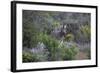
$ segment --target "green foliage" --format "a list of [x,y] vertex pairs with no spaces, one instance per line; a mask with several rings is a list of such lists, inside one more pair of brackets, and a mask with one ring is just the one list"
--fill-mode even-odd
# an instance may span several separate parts
[[24,30],[23,28],[23,46],[30,48],[34,47],[37,43],[38,42],[36,37],[38,33],[38,29],[37,31],[32,24],[27,24],[23,25]]
[[86,26],[82,26],[80,30],[83,35],[87,38],[89,39],[91,35],[91,30],[90,25],[84,25]]
[[73,41],[74,39],[74,35],[70,33],[66,35],[65,38],[66,41]]
[[23,56],[22,56],[23,58],[23,62],[35,62],[39,61],[36,54],[34,54],[30,52],[23,52]]
[[43,61],[47,61],[48,57],[47,58],[48,54],[45,52],[37,53],[33,53],[28,51],[24,51],[23,54],[22,58],[23,56],[23,62],[34,62]]
[[[47,50],[46,52],[49,52],[49,54],[46,54],[45,51],[44,52],[38,53],[40,52],[35,53],[29,52],[23,52],[23,62],[30,62],[47,61],[51,61],[66,60],[70,60],[75,59],[75,55],[77,54],[78,50],[78,48],[72,43],[72,45],[70,46],[67,44],[65,44],[66,42],[71,43],[69,42],[74,42],[74,43],[78,42],[79,44],[82,43],[86,43],[88,39],[90,39],[91,34],[91,30],[90,25],[81,25],[79,24],[83,24],[88,21],[89,23],[87,24],[90,24],[90,14],[85,13],[73,13],[67,12],[69,13],[54,11],[37,11],[27,10],[23,10],[23,47],[30,48],[36,48],[39,42],[43,43],[46,47],[45,49]],[[65,35],[62,30],[63,26],[61,25],[67,25],[66,28],[67,29],[64,29],[64,33],[68,33]],[[65,36],[61,45],[60,42],[62,39],[63,38],[62,35]],[[52,32],[56,32],[57,33],[56,35],[52,34]],[[56,37],[57,35],[59,38],[58,40]],[[89,59],[90,58],[90,54],[88,54]],[[87,19],[82,21],[82,19],[85,19],[85,18]],[[91,41],[87,42],[90,43],[90,42]],[[85,42],[83,41],[86,40]],[[77,21],[77,25],[76,23]],[[56,29],[56,31],[54,30]],[[87,52],[89,52],[90,50]],[[61,31],[63,32],[60,32]]]
[[35,54],[28,52],[30,53],[23,53],[23,58],[24,62],[28,62],[41,61],[46,61],[47,59],[51,61],[62,60],[70,60],[74,59],[76,54],[77,54],[78,50],[76,46],[74,45],[73,45],[69,47],[67,47],[63,42],[59,47],[59,43],[60,44],[58,40],[54,38],[49,35],[43,34],[45,33],[41,33],[36,37],[38,37],[38,41],[42,42],[43,43],[46,45],[46,49],[48,49],[49,55],[49,56],[46,55],[42,53],[41,55],[41,53]]
[[74,44],[69,47],[68,47],[64,44],[63,44],[60,46],[61,50],[60,50],[62,54],[61,55],[63,60],[71,60],[75,59],[75,57],[77,54],[79,50],[78,47],[77,48]]
[[61,60],[61,59],[65,60],[69,60],[74,59],[74,58],[78,51],[78,48],[73,44],[72,46],[68,47],[63,43],[62,42],[61,46],[59,46],[60,44],[58,40],[52,37],[45,34],[43,34],[41,33],[40,35],[41,39],[40,37],[42,43],[43,42],[46,46],[46,47],[48,50],[50,54],[49,53],[50,59],[48,60]]
[[54,21],[52,25],[53,25],[54,29],[56,27],[58,27],[60,26],[60,22],[56,21]]
[[46,47],[48,50],[50,54],[49,53],[50,59],[51,60],[56,60],[56,54],[58,50],[58,44],[59,46],[58,40],[57,40],[49,35],[41,33],[40,33],[39,37],[40,35],[40,42],[43,42],[46,46]]

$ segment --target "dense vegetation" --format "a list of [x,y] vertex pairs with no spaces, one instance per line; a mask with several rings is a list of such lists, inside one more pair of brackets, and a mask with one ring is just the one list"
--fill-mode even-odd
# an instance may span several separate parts
[[82,55],[86,54],[86,57],[81,59],[90,59],[91,55],[90,54],[90,47],[91,35],[90,18],[90,14],[88,13],[81,13],[63,12],[45,11],[37,11],[27,10],[23,10],[23,62],[34,62],[55,61],[68,60],[72,60],[79,59],[81,58],[76,58],[78,53],[81,52],[85,53]]

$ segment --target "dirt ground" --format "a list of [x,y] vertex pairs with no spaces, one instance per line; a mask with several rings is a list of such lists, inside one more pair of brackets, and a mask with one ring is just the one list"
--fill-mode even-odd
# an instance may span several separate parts
[[88,59],[87,53],[80,51],[76,56],[76,60],[79,60]]

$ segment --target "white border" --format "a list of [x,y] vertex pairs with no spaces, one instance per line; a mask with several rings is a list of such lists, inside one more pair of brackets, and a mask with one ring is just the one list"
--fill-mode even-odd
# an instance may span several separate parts
[[[21,4],[17,4],[17,22],[16,20],[17,26],[17,33],[16,31],[17,35],[17,40],[16,47],[17,45],[16,50],[17,54],[16,56],[17,60],[16,62],[17,66],[17,70],[28,69],[32,69],[45,68],[60,67],[65,67],[80,66],[91,65],[95,65],[96,61],[95,63],[96,57],[96,47],[95,42],[96,44],[95,40],[96,42],[95,37],[96,39],[95,31],[96,33],[95,29],[96,31],[95,27],[96,29],[96,23],[95,25],[96,21],[95,19],[96,15],[95,17],[96,13],[95,15],[96,11],[95,13],[96,10],[92,8],[88,8],[72,7],[67,7],[67,6],[65,7],[61,6],[63,7],[59,6],[51,6],[39,5],[35,5]],[[71,12],[77,12],[84,13],[82,12],[87,13],[91,13],[91,33],[92,31],[91,36],[92,36],[91,39],[91,48],[92,46],[91,53],[91,60],[81,60],[65,61],[50,62],[46,62],[30,63],[22,63],[22,12],[23,8],[25,10],[35,10],[50,11],[56,11]]]

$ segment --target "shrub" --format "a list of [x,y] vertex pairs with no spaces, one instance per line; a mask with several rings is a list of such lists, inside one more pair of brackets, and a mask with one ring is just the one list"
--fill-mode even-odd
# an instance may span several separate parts
[[37,42],[38,44],[38,39],[36,38],[39,32],[35,27],[33,24],[29,23],[30,24],[24,24],[23,27],[23,46],[28,48],[32,48],[32,47],[36,46]]
[[60,22],[56,21],[54,21],[52,25],[53,25],[54,29],[56,27],[58,27],[60,26]]
[[[59,41],[57,39],[50,36],[42,33],[40,34],[40,40],[41,40],[41,42],[43,42],[46,45],[46,47],[48,50],[49,51],[49,60],[51,60],[51,61],[55,61],[55,60],[71,60],[75,58],[75,55],[77,54],[78,51],[78,48],[75,46],[75,44],[72,43],[72,44],[70,45],[70,47],[67,46],[68,44],[66,44],[64,42],[60,45]],[[69,34],[67,35],[67,39],[68,39],[70,40],[73,39],[73,35],[72,34]],[[60,46],[59,45],[60,45]]]
[[56,56],[58,49],[58,44],[59,46],[58,40],[54,38],[49,35],[41,33],[39,36],[40,36],[40,42],[42,42],[46,45],[46,49],[48,49],[49,53],[49,60],[56,60],[57,58],[56,59],[57,54]]
[[23,52],[22,58],[23,56],[23,62],[36,62],[40,60],[37,59],[37,55],[30,52]]
[[39,61],[43,62],[41,61],[47,61],[48,59],[48,52],[47,51],[35,52],[34,53],[30,51],[24,50],[23,51],[23,56],[22,54],[23,60],[23,62],[41,62]]
[[66,41],[73,41],[74,39],[74,35],[70,33],[66,35],[65,38]]
[[90,39],[91,34],[91,30],[90,25],[84,25],[86,26],[82,26],[80,30],[83,35],[87,38]]
[[[69,44],[65,44],[65,43],[64,41],[61,45],[60,43],[57,39],[52,37],[49,35],[42,33],[40,33],[38,37],[38,41],[42,42],[46,47],[45,49],[48,51],[38,53],[24,52],[23,53],[23,62],[31,62],[46,61],[51,61],[66,60],[70,60],[74,59],[76,54],[77,54],[78,50],[76,46],[72,43],[72,44],[69,48],[67,45]],[[46,52],[49,52],[47,55]]]
[[75,59],[75,55],[76,56],[78,52],[78,49],[73,43],[70,47],[66,46],[68,44],[64,45],[66,44],[63,44],[59,47],[62,48],[61,51],[62,55],[61,56],[63,60],[71,60]]

